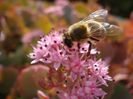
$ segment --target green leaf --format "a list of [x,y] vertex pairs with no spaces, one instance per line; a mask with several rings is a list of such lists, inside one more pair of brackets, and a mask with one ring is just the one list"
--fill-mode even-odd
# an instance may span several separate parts
[[123,99],[133,99],[131,95],[123,84],[120,84],[116,85],[112,96],[111,99],[120,99],[118,98]]

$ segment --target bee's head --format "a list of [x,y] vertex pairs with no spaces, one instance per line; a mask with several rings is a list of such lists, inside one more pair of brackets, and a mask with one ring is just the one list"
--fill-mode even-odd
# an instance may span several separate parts
[[73,44],[72,41],[71,36],[69,34],[65,33],[64,36],[63,40],[64,44],[70,48],[71,48]]

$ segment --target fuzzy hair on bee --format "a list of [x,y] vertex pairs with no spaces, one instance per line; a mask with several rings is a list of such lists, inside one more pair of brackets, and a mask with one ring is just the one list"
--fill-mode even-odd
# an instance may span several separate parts
[[118,32],[120,33],[121,32],[120,28],[114,25],[108,24],[110,23],[105,22],[107,18],[108,12],[107,10],[101,9],[102,10],[98,10],[90,14],[89,16],[82,20],[70,26],[64,35],[63,40],[64,38],[64,44],[70,48],[73,46],[73,42],[88,42],[93,45],[94,45],[109,34],[109,35],[113,35],[112,36]]

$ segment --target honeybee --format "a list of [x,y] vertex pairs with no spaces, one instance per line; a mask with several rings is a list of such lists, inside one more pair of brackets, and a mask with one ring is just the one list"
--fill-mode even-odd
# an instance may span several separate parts
[[70,48],[74,45],[73,44],[74,41],[79,42],[87,42],[91,45],[94,45],[99,41],[107,36],[113,36],[118,34],[122,32],[122,31],[118,26],[107,23],[106,21],[108,13],[108,11],[104,9],[100,9],[102,10],[98,10],[92,13],[87,17],[80,21],[70,26],[66,32],[65,34],[64,32],[63,41],[64,39],[64,44]]

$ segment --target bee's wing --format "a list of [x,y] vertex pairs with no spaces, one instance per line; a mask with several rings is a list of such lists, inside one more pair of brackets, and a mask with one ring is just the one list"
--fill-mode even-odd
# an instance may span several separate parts
[[115,25],[112,25],[108,23],[104,23],[103,26],[105,27],[107,34],[107,36],[117,36],[121,34],[123,33],[121,32],[123,32],[121,28]]
[[87,17],[82,20],[83,21],[87,21],[91,19],[93,20],[100,21],[105,21],[107,17],[108,13],[108,11],[104,9],[99,9],[101,10],[98,10],[92,13]]

